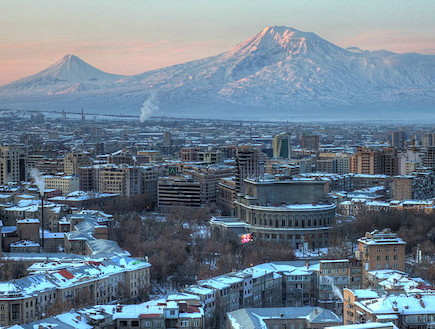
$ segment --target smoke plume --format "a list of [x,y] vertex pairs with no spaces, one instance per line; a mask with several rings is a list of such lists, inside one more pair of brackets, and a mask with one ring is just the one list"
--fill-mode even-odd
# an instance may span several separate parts
[[34,168],[30,171],[30,175],[34,180],[35,185],[38,187],[39,192],[41,196],[44,196],[45,188],[45,181],[43,177],[41,175],[38,169]]
[[158,110],[157,98],[156,97],[157,93],[151,91],[150,96],[147,100],[144,101],[144,102],[141,109],[140,121],[143,122],[149,118],[151,117],[152,113]]
[[332,289],[333,294],[337,297],[343,302],[344,302],[344,299],[341,290],[335,285],[334,280],[332,277],[326,276],[323,278],[325,279],[324,282],[330,285]]

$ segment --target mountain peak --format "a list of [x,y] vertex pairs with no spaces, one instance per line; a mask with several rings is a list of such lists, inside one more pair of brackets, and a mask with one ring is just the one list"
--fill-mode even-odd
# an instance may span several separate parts
[[42,89],[49,89],[49,93],[58,93],[59,91],[70,90],[74,87],[76,91],[78,84],[83,88],[97,88],[96,85],[101,84],[110,83],[124,77],[124,76],[107,73],[100,70],[92,66],[73,54],[66,54],[58,61],[37,74],[18,80],[8,85],[9,88],[17,88],[21,92],[38,92]]
[[324,48],[335,48],[336,51],[340,47],[337,47],[313,33],[309,32],[304,32],[291,27],[281,26],[270,26],[265,28],[260,32],[244,42],[239,44],[227,53],[228,56],[239,55],[245,56],[249,54],[262,54],[261,56],[270,58],[270,54],[273,53],[273,60],[277,61],[297,55],[306,55],[313,52],[324,53]]
[[300,32],[300,31],[292,27],[280,26],[269,26],[265,28],[264,27],[263,32],[276,33],[294,32]]
[[72,60],[76,59],[80,59],[78,57],[72,54],[66,54],[63,58],[64,61]]

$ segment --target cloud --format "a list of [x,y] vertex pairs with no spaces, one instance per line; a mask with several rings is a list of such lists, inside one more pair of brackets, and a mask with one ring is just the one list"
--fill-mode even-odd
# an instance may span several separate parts
[[433,54],[434,49],[431,47],[435,46],[435,37],[431,35],[432,36],[419,35],[407,33],[397,30],[374,30],[361,33],[350,38],[343,39],[338,42],[337,43],[345,47],[356,46],[363,49],[372,50],[376,50],[383,49],[399,53],[414,52],[429,54]]

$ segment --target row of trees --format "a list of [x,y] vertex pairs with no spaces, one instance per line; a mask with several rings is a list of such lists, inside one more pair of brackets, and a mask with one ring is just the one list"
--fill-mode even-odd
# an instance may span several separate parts
[[171,208],[163,219],[158,215],[142,217],[133,212],[116,216],[116,222],[114,227],[111,231],[111,238],[118,242],[121,247],[129,251],[133,256],[138,257],[148,256],[151,264],[152,277],[162,282],[171,281],[180,285],[191,284],[200,279],[208,278],[272,260],[291,260],[295,259],[293,252],[288,246],[267,242],[257,241],[242,245],[238,243],[238,239],[211,233],[207,225],[210,215],[208,208],[195,209],[183,207]]

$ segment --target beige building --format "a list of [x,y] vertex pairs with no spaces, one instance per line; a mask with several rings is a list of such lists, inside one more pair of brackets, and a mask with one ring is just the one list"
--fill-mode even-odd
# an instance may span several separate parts
[[405,270],[405,248],[406,242],[404,241],[389,229],[385,229],[381,231],[376,230],[371,232],[367,232],[366,235],[358,240],[358,249],[356,252],[356,258],[362,261],[363,289],[367,284],[367,272],[372,270],[389,269],[395,269],[404,272]]
[[395,200],[401,200],[420,199],[420,200],[433,198],[435,196],[434,191],[435,183],[435,179],[433,173],[429,172],[414,172],[416,173],[409,174],[405,176],[393,176],[391,184],[391,198]]
[[5,185],[10,182],[16,182],[25,181],[27,177],[27,166],[26,162],[27,154],[25,148],[18,146],[0,146],[0,185]]
[[234,215],[234,211],[235,207],[234,201],[236,200],[236,183],[233,177],[223,178],[219,179],[218,186],[217,205],[222,211],[222,215]]
[[215,164],[222,163],[224,158],[223,152],[219,150],[211,149],[205,149],[198,147],[185,147],[180,150],[180,157],[183,162],[197,162],[207,164]]
[[157,191],[157,178],[158,172],[152,167],[146,167],[108,164],[106,165],[97,165],[89,167],[83,167],[79,168],[80,178],[80,189],[86,191],[98,191],[104,193],[109,193],[118,194],[122,196],[129,196],[147,194],[154,200],[156,199]]
[[261,177],[264,173],[264,169],[265,159],[262,155],[261,151],[257,148],[249,146],[243,146],[237,148],[236,155],[236,171],[235,175],[236,187],[236,191],[239,193],[245,193],[245,188],[244,179],[248,178],[253,179]]
[[351,158],[350,172],[360,174],[366,174],[373,175],[381,173],[381,159],[379,151],[366,148],[362,147],[358,147],[357,152]]
[[205,204],[215,203],[217,199],[218,183],[220,178],[228,177],[234,175],[234,167],[217,164],[211,165],[194,165],[196,166],[189,165],[183,166],[182,170],[183,174],[186,174],[190,176],[196,181],[200,183],[201,189],[201,202]]
[[78,175],[79,173],[79,168],[82,167],[88,166],[92,164],[92,160],[87,152],[83,152],[81,153],[68,153],[64,158],[64,173],[67,175]]
[[46,189],[57,189],[61,191],[62,191],[62,195],[66,195],[72,192],[74,192],[80,190],[80,183],[78,175],[62,176],[52,175],[48,175],[44,177]]
[[143,150],[137,152],[137,159],[138,163],[159,163],[163,162],[163,158],[160,151],[156,150]]
[[343,310],[343,305],[342,294],[343,288],[359,289],[361,285],[361,262],[355,259],[339,259],[337,260],[320,260],[319,269],[319,294],[318,298],[319,306],[332,310],[338,314],[342,314]]

